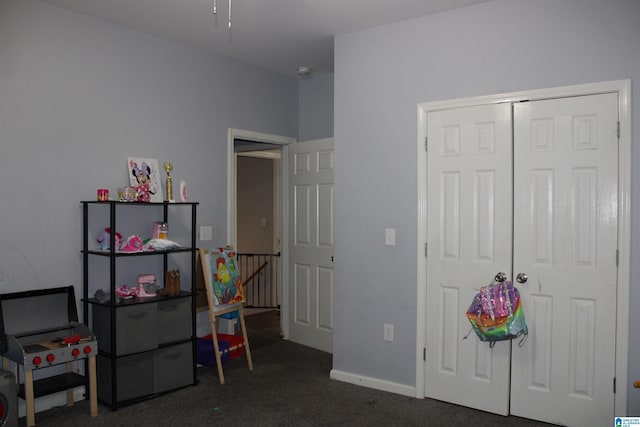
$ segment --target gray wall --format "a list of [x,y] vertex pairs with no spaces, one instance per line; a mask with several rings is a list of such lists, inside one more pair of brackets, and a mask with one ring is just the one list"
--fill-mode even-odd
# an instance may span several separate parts
[[298,141],[304,141],[332,137],[334,124],[333,111],[334,96],[333,92],[334,84],[334,74],[323,74],[299,80],[299,124]]
[[196,50],[33,0],[0,0],[0,292],[70,284],[81,286],[81,200],[95,200],[97,188],[109,188],[112,193],[127,182],[126,158],[131,155],[173,162],[174,193],[179,180],[187,180],[190,200],[200,202],[198,224],[213,225],[213,240],[205,245],[217,246],[226,244],[226,195],[227,128],[233,128],[296,137],[298,129],[298,83],[297,79]]
[[[417,229],[417,105],[422,102],[630,78],[634,83],[640,80],[640,2],[633,0],[498,0],[486,3],[337,37],[335,47],[335,151],[336,155],[335,236],[334,350],[333,369],[407,385],[415,385]],[[638,168],[632,170],[632,266],[629,368],[629,381],[640,379],[640,337],[633,325],[640,325],[640,286],[640,238],[638,200],[640,196]],[[640,391],[628,388],[629,415],[640,415]],[[640,122],[633,115],[633,165],[640,164],[638,140]],[[384,227],[397,227],[397,247],[384,246]],[[383,323],[395,324],[395,342],[383,341]],[[640,92],[634,86],[632,103],[639,106]]]

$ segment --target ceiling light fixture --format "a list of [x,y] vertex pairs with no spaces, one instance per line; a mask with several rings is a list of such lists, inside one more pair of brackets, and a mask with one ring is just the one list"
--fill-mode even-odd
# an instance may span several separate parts
[[[232,0],[228,0],[228,30],[230,31],[232,27]],[[213,0],[213,14],[217,16],[217,0]]]

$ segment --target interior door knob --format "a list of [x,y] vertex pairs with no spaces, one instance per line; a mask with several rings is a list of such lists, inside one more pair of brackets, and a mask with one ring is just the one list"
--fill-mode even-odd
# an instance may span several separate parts
[[516,277],[517,282],[522,284],[523,283],[527,282],[528,278],[526,274],[524,273],[519,273]]
[[495,277],[495,281],[498,282],[505,282],[507,279],[507,275],[503,272],[498,272]]

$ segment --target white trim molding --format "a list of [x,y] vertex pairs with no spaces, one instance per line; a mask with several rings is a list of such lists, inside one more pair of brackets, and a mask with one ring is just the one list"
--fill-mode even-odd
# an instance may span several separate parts
[[330,378],[339,381],[369,388],[411,397],[418,397],[416,393],[415,387],[391,382],[370,377],[352,374],[347,372],[332,369],[330,372]]

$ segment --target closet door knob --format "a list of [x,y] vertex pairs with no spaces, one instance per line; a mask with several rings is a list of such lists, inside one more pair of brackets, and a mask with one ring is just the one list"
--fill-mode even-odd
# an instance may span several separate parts
[[517,282],[522,284],[523,283],[527,282],[528,278],[528,276],[524,273],[519,273],[516,277]]
[[498,282],[505,282],[507,279],[507,275],[503,272],[498,272],[495,277],[495,281]]

